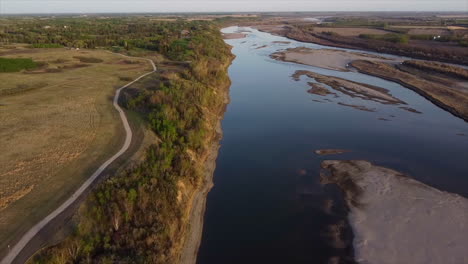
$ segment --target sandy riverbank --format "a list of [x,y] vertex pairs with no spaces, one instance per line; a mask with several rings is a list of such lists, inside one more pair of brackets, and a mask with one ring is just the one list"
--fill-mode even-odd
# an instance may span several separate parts
[[360,263],[379,263],[383,264],[398,263],[428,264],[433,263],[468,263],[468,257],[466,250],[468,243],[466,236],[468,232],[468,199],[458,195],[440,191],[390,169],[373,165],[366,161],[324,161],[321,167],[328,169],[329,175],[322,173],[322,180],[326,183],[336,183],[344,192],[350,211],[348,218],[354,232],[354,239],[355,259]]
[[355,60],[366,60],[377,61],[396,62],[398,61],[381,56],[357,52],[351,52],[339,50],[327,49],[313,49],[301,47],[297,48],[293,48],[271,54],[271,57],[277,60],[296,63],[333,70],[342,71],[349,71],[346,65]]

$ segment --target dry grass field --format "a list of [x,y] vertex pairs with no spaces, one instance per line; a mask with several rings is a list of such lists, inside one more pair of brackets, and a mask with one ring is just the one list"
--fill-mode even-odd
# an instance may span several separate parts
[[19,47],[0,48],[0,56],[6,58],[30,58],[44,65],[34,70],[11,73],[0,73],[0,144],[2,148],[0,155],[0,249],[6,248],[6,244],[30,228],[33,224],[53,210],[77,188],[89,175],[95,169],[121,147],[124,133],[120,119],[112,104],[115,89],[152,69],[147,60],[127,59],[118,55],[99,50],[37,49]]

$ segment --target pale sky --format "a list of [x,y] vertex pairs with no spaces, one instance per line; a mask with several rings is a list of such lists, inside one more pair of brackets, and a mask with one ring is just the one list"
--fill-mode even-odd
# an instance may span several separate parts
[[95,13],[118,12],[130,13],[135,12],[221,12],[280,11],[447,11],[468,12],[468,0],[292,0],[294,1],[283,0],[192,0],[91,0],[0,0],[0,14],[23,13]]

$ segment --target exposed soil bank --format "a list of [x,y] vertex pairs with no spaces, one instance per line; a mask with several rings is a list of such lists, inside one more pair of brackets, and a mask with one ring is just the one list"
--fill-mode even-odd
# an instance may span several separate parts
[[424,79],[419,76],[402,71],[388,64],[377,62],[359,60],[351,63],[351,65],[363,73],[396,82],[415,91],[440,107],[461,118],[468,122],[468,93],[462,90],[456,89],[440,83],[438,83]]
[[329,49],[313,49],[301,47],[297,48],[293,48],[271,54],[271,57],[277,60],[302,64],[333,70],[344,71],[349,71],[347,65],[352,61],[361,59],[383,61],[389,61],[390,59],[380,56],[363,53]]
[[330,174],[322,173],[322,180],[326,183],[335,183],[344,191],[346,200],[350,209],[348,218],[354,232],[354,238],[355,260],[361,263],[422,263],[468,263],[468,256],[466,250],[468,243],[466,236],[468,232],[468,199],[458,195],[440,191],[415,180],[393,170],[373,165],[366,161],[323,161],[322,165]]

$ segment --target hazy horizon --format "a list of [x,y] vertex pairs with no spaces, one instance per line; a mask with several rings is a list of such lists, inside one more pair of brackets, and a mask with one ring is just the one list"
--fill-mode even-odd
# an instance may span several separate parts
[[389,12],[393,11],[398,12],[410,11],[415,12],[467,12],[468,8],[468,1],[462,0],[414,0],[410,1],[402,0],[337,0],[317,1],[313,0],[303,1],[258,0],[254,1],[240,0],[236,1],[228,0],[209,1],[203,0],[182,1],[176,0],[171,1],[163,0],[141,0],[135,1],[113,0],[78,1],[72,0],[0,0],[0,14],[31,14],[54,13],[187,13],[232,12],[345,12]]

